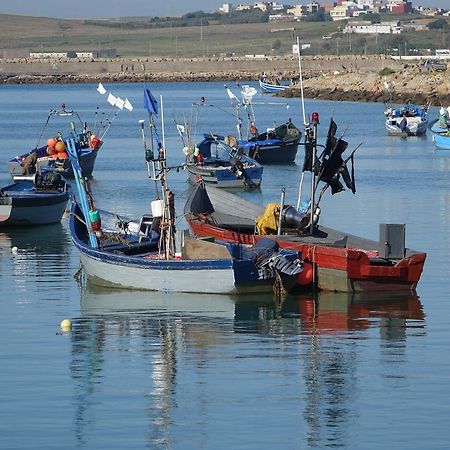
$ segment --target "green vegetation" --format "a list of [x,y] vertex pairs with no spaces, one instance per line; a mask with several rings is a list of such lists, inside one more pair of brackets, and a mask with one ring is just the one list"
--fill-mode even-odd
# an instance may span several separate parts
[[378,72],[378,75],[381,76],[387,76],[392,74],[396,72],[395,71],[389,68],[386,67],[384,68]]
[[[0,50],[19,49],[38,52],[43,51],[63,52],[97,50],[107,48],[115,48],[119,57],[167,58],[176,57],[217,57],[223,55],[270,54],[292,54],[292,46],[299,36],[301,44],[311,44],[302,52],[306,55],[318,55],[381,54],[404,55],[433,54],[435,48],[450,48],[450,33],[446,32],[450,18],[444,18],[436,20],[416,15],[373,15],[369,19],[382,21],[393,20],[414,21],[418,25],[427,25],[428,29],[396,35],[347,34],[341,33],[345,22],[328,20],[315,22],[311,21],[275,23],[267,22],[267,14],[256,10],[222,14],[207,14],[201,11],[193,12],[178,18],[168,17],[135,17],[99,20],[65,20],[0,14]],[[322,39],[329,35],[331,39]]]

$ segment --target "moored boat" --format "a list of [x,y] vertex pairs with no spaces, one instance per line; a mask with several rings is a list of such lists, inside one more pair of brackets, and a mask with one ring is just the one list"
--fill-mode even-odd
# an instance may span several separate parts
[[[300,251],[306,267],[310,268],[309,276],[305,272],[303,282],[322,290],[348,292],[393,291],[414,291],[421,275],[426,257],[426,253],[403,248],[402,241],[405,232],[402,227],[387,228],[401,235],[392,238],[399,247],[398,253],[394,255],[385,252],[384,234],[378,242],[333,229],[317,225],[312,234],[303,228],[286,224],[281,234],[277,235],[276,231],[266,236],[256,233],[256,224],[258,219],[264,216],[265,208],[248,201],[228,192],[199,184],[192,191],[186,203],[184,213],[191,230],[195,235],[251,245],[263,238],[268,238],[275,240],[279,246]],[[292,207],[286,210],[285,218],[290,214],[298,217]]]
[[69,197],[68,187],[65,182],[59,175],[52,172],[44,172],[32,177],[25,177],[21,180],[0,189],[0,227],[45,225],[60,222],[64,214]]
[[297,252],[281,250],[274,241],[262,242],[251,248],[237,244],[211,242],[190,237],[186,233],[175,230],[175,199],[168,187],[166,153],[163,144],[159,139],[152,116],[157,113],[155,98],[149,112],[149,121],[153,136],[157,137],[157,154],[147,148],[144,129],[144,121],[140,121],[149,176],[157,185],[161,192],[151,204],[152,213],[142,216],[137,232],[131,231],[126,221],[118,219],[115,228],[111,223],[103,229],[99,212],[95,207],[92,194],[82,178],[74,142],[68,141],[69,154],[76,176],[79,204],[73,198],[69,223],[73,243],[79,251],[83,269],[88,277],[97,283],[125,288],[175,292],[211,293],[228,294],[266,292],[272,291],[275,285],[282,290],[289,290],[297,285],[297,279],[304,268]]
[[[306,268],[303,282],[321,290],[348,292],[393,291],[414,291],[421,275],[426,257],[424,252],[411,250],[405,247],[405,227],[401,224],[380,224],[380,241],[370,240],[319,225],[320,211],[319,202],[329,187],[333,195],[345,190],[344,184],[354,193],[356,192],[353,161],[356,149],[344,160],[342,155],[349,144],[341,138],[336,138],[337,124],[331,119],[326,142],[321,155],[317,155],[317,126],[320,118],[317,113],[312,113],[312,129],[305,129],[305,155],[297,206],[285,205],[283,191],[280,203],[270,203],[265,207],[254,204],[228,192],[218,190],[200,183],[193,189],[185,205],[184,215],[193,233],[199,236],[209,236],[225,241],[243,243],[251,245],[264,237],[274,239],[280,247],[300,251]],[[302,208],[301,193],[305,172],[311,172],[311,193],[306,208]],[[315,194],[322,182],[320,195]],[[351,161],[351,171],[346,167]]]
[[[65,140],[70,136],[74,142],[79,156],[80,167],[84,177],[91,177],[93,172],[99,149],[103,146],[104,137],[120,110],[126,109],[130,112],[133,108],[128,99],[123,100],[109,93],[107,101],[113,108],[106,116],[103,111],[104,119],[96,120],[92,130],[80,117],[77,111],[66,109],[66,105],[63,103],[60,110],[50,110],[36,146],[29,151],[13,158],[8,162],[8,169],[13,179],[26,175],[37,173],[44,169],[52,169],[67,178],[74,178],[74,173],[66,149]],[[51,128],[54,120],[59,130],[62,123],[57,118],[71,121],[65,124],[68,128],[66,134]],[[100,82],[96,92],[103,96],[107,91]],[[49,136],[44,146],[40,141],[45,134]],[[94,115],[98,116],[98,110]]]
[[[236,112],[237,122],[237,128],[239,136],[238,142],[238,146],[246,154],[257,161],[261,164],[291,163],[295,161],[299,144],[301,139],[301,131],[294,125],[290,119],[280,125],[276,125],[267,129],[263,132],[258,131],[252,100],[257,93],[256,89],[247,85],[243,85],[241,91],[242,102],[233,94],[229,88],[225,86],[232,105]],[[247,119],[247,133],[243,132],[242,121],[240,113],[241,106],[245,108]]]
[[182,166],[188,174],[188,181],[193,184],[200,180],[217,187],[228,188],[259,187],[262,181],[263,167],[256,161],[240,151],[233,136],[227,137],[216,136],[205,134],[203,139],[196,147],[186,146],[183,150],[186,156],[186,163]]
[[268,82],[266,78],[261,78],[259,79],[259,83],[261,90],[265,93],[274,94],[286,91],[292,84],[291,81],[278,80],[278,82],[274,83],[272,83]]
[[441,108],[439,112],[439,117],[430,126],[430,130],[432,133],[432,138],[435,145],[438,149],[450,150],[450,107],[446,108],[448,109]]
[[409,104],[398,108],[390,107],[385,110],[385,125],[389,136],[400,136],[404,137],[409,136],[418,136],[423,135],[426,133],[428,125],[428,108],[425,108]]

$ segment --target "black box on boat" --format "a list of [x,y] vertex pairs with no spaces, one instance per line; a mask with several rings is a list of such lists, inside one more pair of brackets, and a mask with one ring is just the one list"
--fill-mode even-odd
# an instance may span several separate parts
[[380,224],[380,243],[379,254],[380,258],[391,259],[400,259],[404,258],[405,254],[405,224]]

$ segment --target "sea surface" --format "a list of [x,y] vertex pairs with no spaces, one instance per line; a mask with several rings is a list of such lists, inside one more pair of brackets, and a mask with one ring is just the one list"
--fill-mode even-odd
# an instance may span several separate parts
[[[331,293],[297,294],[278,302],[271,296],[242,296],[167,294],[99,288],[76,276],[80,265],[67,228],[67,217],[58,225],[0,231],[0,449],[324,449],[450,449],[450,244],[450,154],[435,150],[430,136],[406,139],[386,136],[382,104],[306,100],[304,111],[320,113],[319,140],[323,142],[332,116],[351,151],[358,146],[355,164],[357,193],[326,194],[322,201],[321,223],[378,241],[379,223],[405,223],[407,246],[428,254],[416,295],[371,297]],[[91,183],[97,207],[137,218],[148,211],[156,190],[146,174],[139,119],[145,119],[142,84],[105,85],[106,90],[133,103],[133,111],[113,109],[93,85],[0,85],[0,186],[10,184],[7,161],[41,143],[57,131],[68,132],[68,119],[52,119],[44,130],[49,111],[64,104],[97,131],[110,125],[99,153]],[[177,198],[178,227],[187,226],[181,214],[188,188],[186,173],[175,168],[183,163],[182,143],[174,123],[189,124],[193,140],[205,133],[235,134],[236,119],[222,83],[160,83],[148,85],[164,109],[164,138],[170,166],[169,183]],[[300,149],[295,164],[265,167],[261,190],[240,193],[256,202],[279,201],[281,189],[286,188],[287,201],[295,204],[303,155]],[[290,119],[301,128],[303,121],[300,100],[276,98],[259,94],[253,100],[259,130]],[[64,333],[59,326],[63,318],[72,320],[72,330]],[[229,82],[230,89],[239,95],[239,86]]]

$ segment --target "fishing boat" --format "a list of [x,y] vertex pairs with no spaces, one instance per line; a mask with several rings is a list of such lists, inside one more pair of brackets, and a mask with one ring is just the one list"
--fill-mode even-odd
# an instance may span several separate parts
[[[107,114],[101,113],[104,117],[97,120],[98,108],[95,113],[94,130],[90,129],[87,122],[82,121],[77,111],[67,109],[64,102],[59,110],[50,110],[36,146],[29,151],[13,158],[8,163],[8,169],[13,179],[25,175],[37,173],[44,169],[49,168],[61,174],[66,178],[74,178],[74,173],[66,149],[66,139],[71,135],[79,155],[80,166],[84,177],[91,177],[93,172],[98,152],[102,145],[106,134],[119,111],[125,109],[130,111],[134,109],[128,99],[123,100],[110,93],[107,102],[113,109]],[[64,135],[61,131],[55,131],[53,125],[61,126],[61,122],[63,118],[68,129]],[[96,92],[103,96],[107,91],[100,82]],[[49,135],[45,144],[40,143],[44,135]]]
[[[211,237],[226,241],[251,245],[263,238],[274,239],[281,248],[299,250],[304,263],[303,284],[322,290],[346,292],[403,291],[414,291],[421,275],[426,257],[426,253],[405,248],[405,227],[401,224],[380,224],[380,241],[371,240],[319,225],[320,210],[319,203],[325,191],[330,187],[333,195],[345,189],[340,180],[341,176],[348,188],[355,192],[353,162],[350,174],[346,164],[353,160],[355,149],[349,158],[343,159],[342,154],[348,144],[340,138],[335,138],[336,125],[332,119],[322,157],[318,156],[316,143],[318,114],[313,113],[313,130],[305,130],[305,135],[312,139],[305,142],[305,159],[300,187],[300,192],[304,173],[310,171],[312,180],[311,196],[306,210],[301,210],[300,193],[297,206],[285,205],[283,194],[279,203],[271,203],[264,207],[245,200],[233,194],[200,183],[193,188],[185,205],[184,215],[193,234],[204,237]],[[317,200],[316,192],[320,181],[324,184]]]
[[219,243],[193,238],[182,231],[175,231],[175,198],[168,185],[166,156],[164,140],[160,141],[153,117],[157,112],[155,99],[152,105],[145,104],[149,109],[149,122],[151,133],[157,142],[155,146],[147,147],[144,128],[144,121],[140,120],[148,175],[157,187],[156,198],[151,204],[151,214],[144,215],[140,221],[138,232],[131,232],[127,222],[118,217],[116,229],[103,229],[100,215],[94,204],[93,196],[87,183],[82,177],[74,141],[68,140],[69,155],[74,168],[80,203],[73,198],[69,223],[73,242],[80,254],[82,266],[88,278],[98,284],[126,288],[170,292],[185,292],[231,294],[273,291],[274,284],[284,291],[296,286],[298,277],[303,269],[297,252],[280,250],[271,240],[250,248],[239,244]]
[[400,136],[404,137],[409,136],[418,136],[423,135],[426,133],[428,125],[428,108],[408,104],[401,107],[393,108],[395,107],[388,107],[385,111],[385,125],[389,136]]
[[[257,93],[256,89],[247,85],[243,85],[241,91],[242,101],[225,85],[232,106],[236,112],[239,139],[238,146],[249,156],[257,161],[261,164],[288,163],[293,163],[296,157],[298,148],[301,138],[301,131],[294,125],[290,119],[280,125],[268,128],[263,132],[258,131],[252,100]],[[247,118],[247,133],[242,132],[242,119],[240,113],[242,107],[245,109]]]
[[438,149],[450,150],[450,107],[446,108],[448,109],[440,108],[439,115],[438,119],[433,122],[430,126],[430,130],[432,133],[432,138],[435,145]]
[[183,151],[186,156],[186,163],[182,166],[188,175],[188,179],[190,183],[194,184],[200,180],[220,188],[242,188],[246,187],[250,188],[259,187],[262,181],[263,169],[262,165],[242,152],[237,145],[236,139],[232,136],[218,136],[209,134],[205,134],[203,139],[197,146],[185,146]]
[[278,80],[275,84],[269,82],[264,78],[260,78],[259,81],[259,85],[263,93],[274,94],[280,93],[285,91],[292,85],[291,81],[282,80]]
[[0,189],[0,227],[45,225],[60,222],[64,214],[69,197],[69,190],[67,185],[60,175],[50,171],[45,171],[41,174],[36,174],[36,176],[26,177]]

